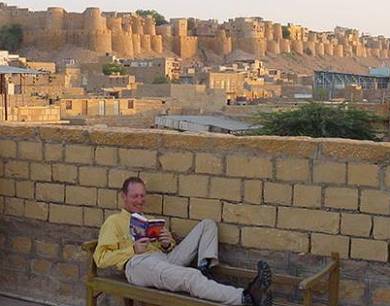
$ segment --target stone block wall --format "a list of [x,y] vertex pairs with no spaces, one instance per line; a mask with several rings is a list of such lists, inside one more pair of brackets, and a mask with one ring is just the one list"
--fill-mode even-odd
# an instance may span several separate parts
[[24,126],[1,124],[0,129],[0,253],[1,258],[0,291],[73,305],[83,305],[83,280],[86,268],[85,255],[80,250],[80,242],[97,237],[98,229],[106,217],[120,209],[121,204],[118,192],[123,180],[130,175],[141,176],[147,183],[147,214],[167,218],[170,229],[180,236],[185,235],[200,219],[209,218],[219,222],[222,260],[231,264],[250,267],[260,258],[266,258],[276,272],[302,276],[312,274],[324,266],[331,251],[338,251],[342,259],[341,305],[390,305],[390,276],[389,253],[390,229],[390,166],[388,166],[389,144],[364,141],[271,137],[240,137],[216,135],[202,135],[150,130],[108,129],[44,126]]

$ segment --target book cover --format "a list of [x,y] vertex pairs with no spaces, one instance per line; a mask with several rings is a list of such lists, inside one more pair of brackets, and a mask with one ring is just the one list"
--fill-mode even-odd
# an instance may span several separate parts
[[130,221],[130,234],[134,241],[146,237],[152,240],[156,240],[159,236],[162,229],[165,225],[165,219],[149,219],[137,213],[132,213]]

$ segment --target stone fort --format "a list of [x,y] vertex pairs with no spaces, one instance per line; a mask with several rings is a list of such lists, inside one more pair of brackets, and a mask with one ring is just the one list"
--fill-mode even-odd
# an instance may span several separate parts
[[21,24],[24,33],[23,46],[31,46],[53,50],[57,50],[67,45],[83,47],[96,52],[116,52],[121,56],[132,58],[134,57],[172,52],[183,58],[191,58],[204,49],[210,50],[221,57],[239,49],[260,58],[268,54],[294,53],[302,55],[347,57],[351,56],[366,57],[389,58],[390,39],[380,36],[374,37],[366,35],[360,35],[357,30],[338,27],[332,32],[315,32],[299,25],[289,24],[285,26],[271,21],[266,21],[259,17],[247,18],[243,17],[232,19],[220,24],[215,20],[200,20],[193,18],[172,18],[168,24],[157,26],[152,16],[142,17],[134,13],[114,12],[101,12],[99,8],[88,8],[82,13],[69,13],[62,8],[52,7],[44,11],[33,12],[26,9],[0,3],[0,26],[7,24]]

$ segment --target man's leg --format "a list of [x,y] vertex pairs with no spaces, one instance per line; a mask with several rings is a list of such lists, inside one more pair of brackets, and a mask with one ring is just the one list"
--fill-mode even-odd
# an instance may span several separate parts
[[242,305],[243,293],[243,289],[230,286],[222,285],[203,276],[199,270],[191,268],[179,266],[166,261],[166,256],[161,253],[154,253],[133,257],[126,266],[126,276],[129,282],[137,286],[152,287],[163,289],[175,292],[186,292],[194,297],[211,300],[217,302],[229,305]]
[[168,262],[177,265],[184,266],[188,266],[198,253],[198,266],[200,266],[203,260],[208,259],[210,262],[209,266],[211,267],[218,264],[218,229],[215,222],[207,219],[202,221],[196,225],[188,235],[167,255]]

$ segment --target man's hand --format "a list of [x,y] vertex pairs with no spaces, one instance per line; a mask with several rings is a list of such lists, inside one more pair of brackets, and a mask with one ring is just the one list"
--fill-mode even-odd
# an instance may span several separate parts
[[145,253],[150,242],[150,239],[146,237],[144,238],[138,239],[138,240],[134,242],[133,246],[135,254],[140,254]]
[[172,234],[165,228],[163,228],[160,233],[160,235],[158,239],[161,244],[162,247],[166,249],[167,248],[170,246],[172,239],[173,241]]

